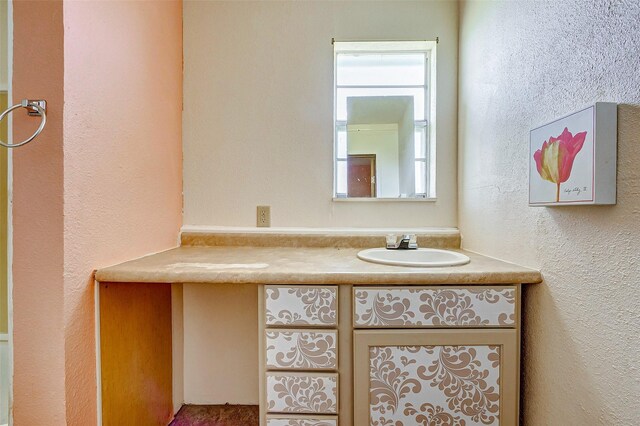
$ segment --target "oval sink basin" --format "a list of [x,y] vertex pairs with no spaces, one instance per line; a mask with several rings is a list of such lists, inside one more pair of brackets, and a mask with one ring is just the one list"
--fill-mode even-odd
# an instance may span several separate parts
[[400,266],[417,267],[432,267],[455,266],[467,264],[471,261],[466,255],[456,252],[446,250],[426,248],[421,248],[413,250],[390,250],[383,248],[373,248],[360,251],[357,255],[361,260],[380,264]]

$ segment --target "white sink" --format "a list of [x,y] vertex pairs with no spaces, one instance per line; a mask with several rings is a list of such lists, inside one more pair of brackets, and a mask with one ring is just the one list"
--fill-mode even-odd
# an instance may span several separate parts
[[419,267],[431,267],[454,266],[463,265],[469,263],[470,259],[466,255],[452,251],[438,249],[422,248],[411,250],[391,250],[384,248],[373,248],[360,251],[357,255],[361,260],[380,264],[400,266]]

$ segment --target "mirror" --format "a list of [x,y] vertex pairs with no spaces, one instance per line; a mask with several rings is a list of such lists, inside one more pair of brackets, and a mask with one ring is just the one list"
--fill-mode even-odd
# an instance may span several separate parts
[[432,42],[334,42],[335,68],[335,198],[378,199],[425,199],[434,197],[435,182],[430,182],[435,176],[434,156],[429,147],[428,113],[434,109],[430,104],[429,85],[432,74],[429,63],[436,45]]

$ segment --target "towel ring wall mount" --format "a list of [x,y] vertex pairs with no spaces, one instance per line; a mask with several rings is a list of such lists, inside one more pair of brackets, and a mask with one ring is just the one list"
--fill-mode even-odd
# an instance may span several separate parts
[[16,148],[27,144],[36,138],[41,133],[45,126],[46,122],[46,100],[36,100],[24,99],[18,104],[12,106],[0,114],[0,122],[10,113],[15,110],[21,108],[27,109],[29,116],[41,116],[41,123],[34,133],[30,137],[19,143],[13,144],[7,144],[1,141],[0,142],[0,146],[3,146],[7,148]]

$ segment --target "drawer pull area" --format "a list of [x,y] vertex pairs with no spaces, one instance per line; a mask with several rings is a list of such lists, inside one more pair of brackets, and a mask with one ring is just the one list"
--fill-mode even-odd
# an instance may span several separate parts
[[265,332],[266,350],[266,369],[271,370],[337,370],[337,332],[333,330],[291,330],[269,329]]
[[481,287],[475,288],[433,287],[370,288],[357,286],[354,290],[354,326],[358,328],[392,328],[397,327],[420,328],[467,327],[516,327],[516,289],[512,287]]
[[290,325],[303,326],[318,326],[333,327],[337,325],[337,287],[333,286],[324,287],[306,286],[265,286],[265,318],[267,326],[286,326]]
[[338,385],[338,378],[336,374],[292,373],[266,373],[266,388],[267,411],[271,413],[329,414],[336,414],[338,397],[337,393]]

